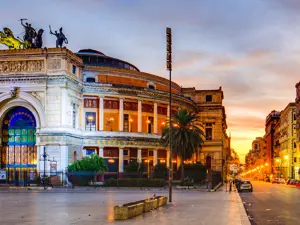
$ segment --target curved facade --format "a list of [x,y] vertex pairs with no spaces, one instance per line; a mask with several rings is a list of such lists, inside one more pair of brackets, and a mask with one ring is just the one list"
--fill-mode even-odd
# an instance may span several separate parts
[[[47,48],[43,49],[15,50],[0,50],[0,103],[1,149],[1,168],[8,169],[9,165],[19,163],[8,160],[10,152],[6,147],[6,130],[3,122],[9,113],[18,107],[23,107],[25,111],[29,110],[34,118],[35,124],[33,161],[35,166],[29,165],[27,161],[21,161],[20,168],[28,166],[33,167],[39,172],[43,172],[44,168],[49,171],[51,161],[56,161],[56,171],[64,171],[69,164],[80,157],[95,153],[106,159],[110,172],[124,172],[124,166],[131,161],[147,162],[149,172],[156,163],[164,163],[168,165],[168,150],[163,148],[160,144],[161,129],[169,115],[169,80],[152,74],[141,72],[133,65],[124,61],[107,56],[100,52],[89,49],[84,49],[75,54],[67,49]],[[221,89],[200,92],[193,89],[182,89],[177,83],[172,83],[173,100],[172,111],[176,111],[180,106],[203,114],[203,123],[208,125],[209,138],[205,141],[208,149],[206,153],[204,147],[190,162],[200,161],[204,164],[207,157],[211,159],[210,168],[221,171],[224,147],[222,139],[226,138],[226,118],[224,109],[222,105],[223,93]],[[22,148],[22,143],[11,142],[8,148],[15,149]],[[201,99],[209,94],[211,104],[206,104],[202,107]],[[174,154],[173,159],[175,169],[180,163]],[[42,156],[44,150],[47,154],[48,161],[44,163]],[[212,114],[211,106],[215,109],[216,114]],[[207,115],[206,110],[211,111]],[[20,170],[16,167],[14,171]],[[12,175],[11,180],[15,179]]]

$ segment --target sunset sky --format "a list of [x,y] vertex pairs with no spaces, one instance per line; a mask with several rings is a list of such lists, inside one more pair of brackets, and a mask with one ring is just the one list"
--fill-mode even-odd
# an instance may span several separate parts
[[22,37],[23,30],[18,20],[26,17],[35,28],[45,30],[44,37],[44,45],[48,47],[55,47],[55,37],[49,34],[49,24],[54,30],[62,26],[65,34],[69,40],[68,48],[75,52],[82,48],[90,48],[99,50],[108,55],[128,61],[135,65],[142,71],[168,78],[168,74],[165,68],[165,26],[171,27],[173,32],[173,80],[183,87],[195,87],[199,89],[217,89],[222,86],[224,93],[228,127],[228,132],[232,137],[232,147],[243,157],[251,147],[251,142],[256,137],[264,135],[264,121],[269,112],[273,110],[283,110],[286,105],[295,100],[295,84],[300,81],[300,0],[217,0],[173,1],[151,0],[147,1],[133,0],[109,0],[105,1],[97,0],[52,0],[45,1],[14,1],[13,7],[10,1],[1,2],[0,15],[0,27],[10,27],[16,35]]

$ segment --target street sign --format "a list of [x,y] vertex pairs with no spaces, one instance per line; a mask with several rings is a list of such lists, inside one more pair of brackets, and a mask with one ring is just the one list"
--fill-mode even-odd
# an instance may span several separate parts
[[6,180],[6,170],[0,170],[0,180]]

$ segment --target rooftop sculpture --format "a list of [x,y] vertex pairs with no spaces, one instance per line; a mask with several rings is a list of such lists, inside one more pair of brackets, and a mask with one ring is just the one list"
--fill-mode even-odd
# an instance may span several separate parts
[[[20,37],[15,37],[11,29],[7,28],[8,27],[3,28],[3,31],[0,31],[0,44],[2,44],[6,46],[10,49],[21,49],[38,48],[42,48],[43,44],[43,37],[44,30],[39,28],[38,32],[34,27],[33,29],[32,25],[27,22],[23,22],[29,20],[25,18],[21,18],[20,21],[24,29],[24,32],[23,39],[19,38]],[[56,31],[53,33],[50,26],[49,25],[50,30],[50,34],[55,35],[57,39],[56,42],[56,48],[61,47],[62,49],[63,43],[68,44],[68,40],[65,36],[62,31],[63,30],[62,26],[59,30],[59,33]]]

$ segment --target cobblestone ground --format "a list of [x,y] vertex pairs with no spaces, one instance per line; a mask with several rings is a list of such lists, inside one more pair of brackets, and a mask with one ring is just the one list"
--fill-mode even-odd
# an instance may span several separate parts
[[168,195],[168,192],[164,190],[124,190],[102,190],[86,192],[66,192],[62,191],[52,192],[46,191],[26,192],[18,191],[0,192],[0,225],[15,225],[19,224],[26,225],[55,225],[78,224],[82,225],[99,224],[128,224],[132,225],[139,224],[147,225],[150,224],[184,224],[189,225],[193,224],[218,225],[230,225],[249,224],[245,221],[241,220],[241,215],[244,213],[237,193],[228,193],[224,191],[212,192],[200,192],[193,190],[174,191],[172,204],[154,211],[126,221],[114,221],[113,214],[113,206],[150,197],[154,194],[159,195]]

